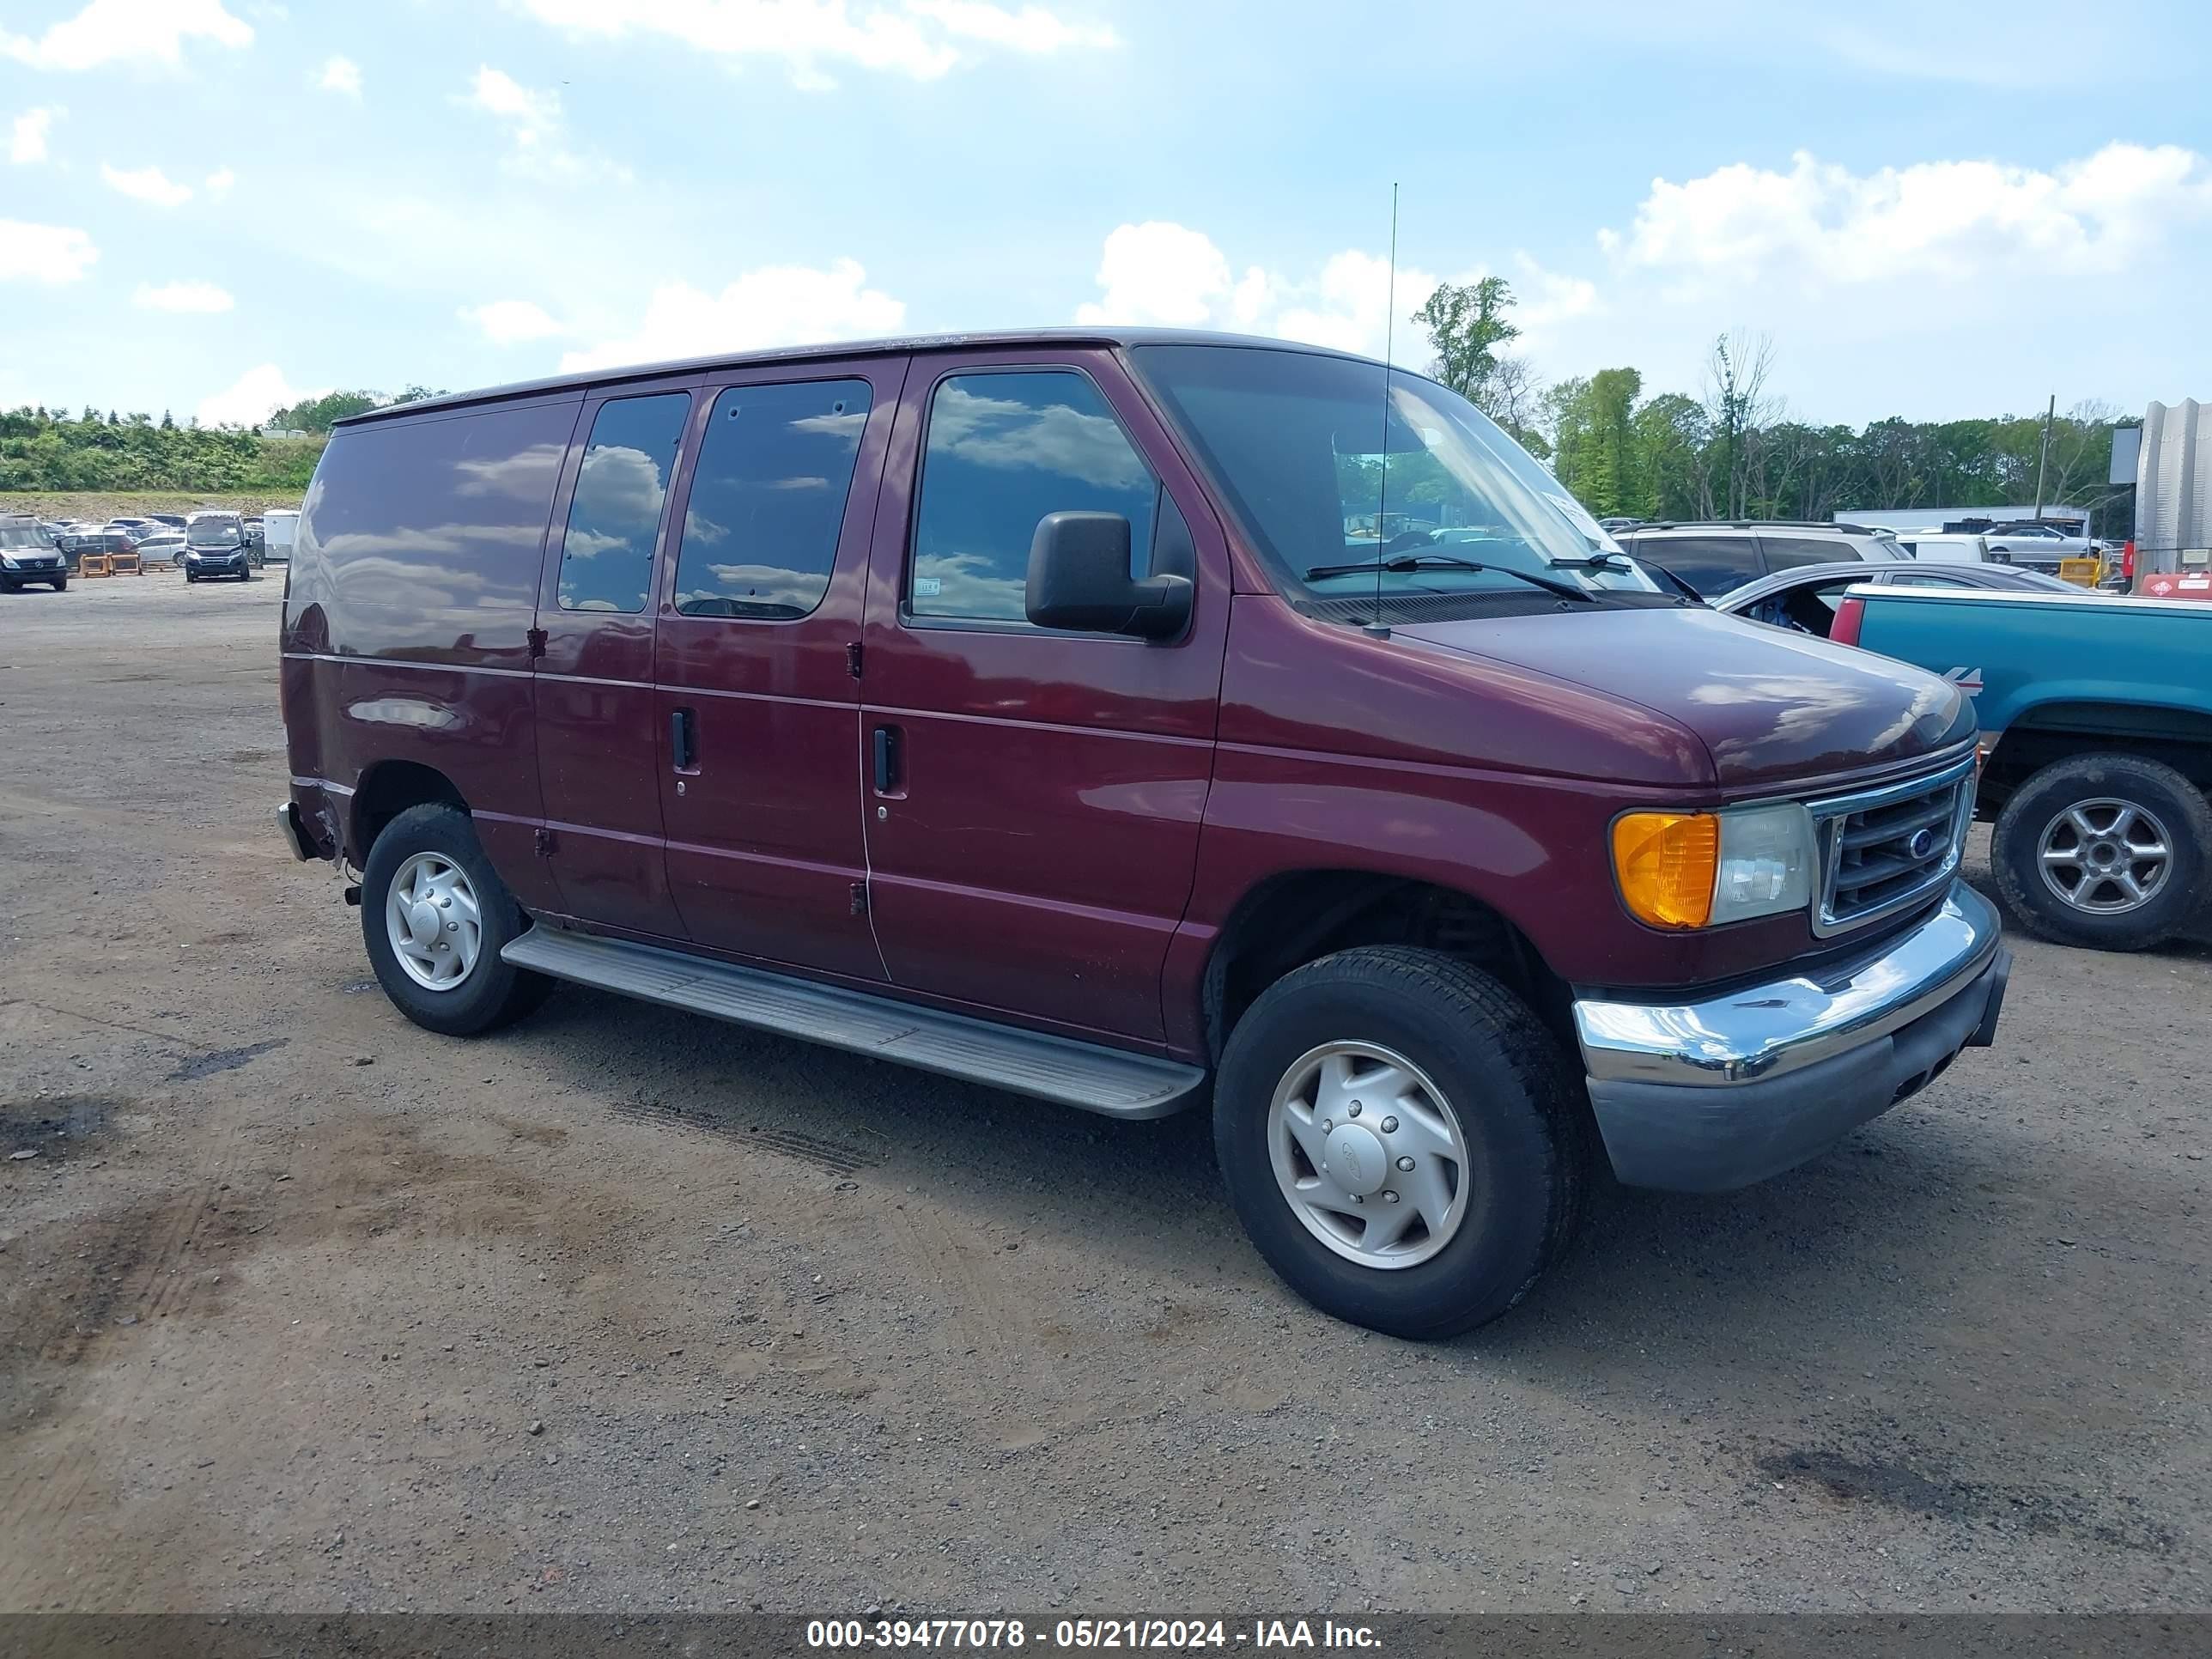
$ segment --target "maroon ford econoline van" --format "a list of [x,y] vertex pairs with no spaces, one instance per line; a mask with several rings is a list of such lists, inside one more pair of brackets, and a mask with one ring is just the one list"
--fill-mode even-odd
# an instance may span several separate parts
[[1991,1039],[2009,965],[1992,908],[1957,877],[1976,766],[1971,707],[1947,682],[1869,655],[1719,616],[1620,549],[1557,483],[1465,400],[1432,381],[1340,353],[1203,334],[1101,330],[980,335],[766,352],[579,376],[380,410],[338,425],[305,499],[282,626],[292,850],[356,871],[366,948],[390,999],[417,1024],[456,1037],[491,1030],[568,979],[1115,1116],[1153,1117],[1210,1100],[1222,1176],[1253,1241],[1290,1285],[1335,1316],[1410,1337],[1461,1331],[1510,1307],[1565,1243],[1595,1157],[1631,1185],[1722,1191],[1798,1164]]

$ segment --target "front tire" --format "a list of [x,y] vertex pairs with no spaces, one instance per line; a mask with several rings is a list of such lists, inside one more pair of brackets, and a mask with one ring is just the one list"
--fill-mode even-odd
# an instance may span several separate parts
[[1237,1024],[1218,1069],[1214,1105],[1217,1156],[1233,1205],[1259,1252],[1291,1287],[1325,1313],[1412,1340],[1445,1338],[1492,1321],[1516,1304],[1566,1247],[1581,1214],[1590,1162],[1582,1112],[1558,1045],[1529,1008],[1488,974],[1438,952],[1375,946],[1343,951],[1297,969],[1268,988]]
[[53,591],[57,592],[65,592],[68,586],[67,578],[56,580],[52,585]]
[[371,848],[362,876],[361,913],[365,944],[378,981],[395,1006],[414,1023],[445,1035],[467,1037],[498,1029],[534,1009],[553,988],[553,981],[508,965],[499,952],[529,925],[479,845],[468,815],[450,805],[423,805],[404,811],[386,825]]
[[2062,943],[2112,951],[2136,951],[2160,943],[2185,925],[2200,898],[2208,845],[2212,845],[2212,808],[2186,777],[2166,765],[2130,753],[2082,754],[2045,766],[2017,787],[1996,820],[1992,840],[1992,871],[2003,897],[2035,931]]

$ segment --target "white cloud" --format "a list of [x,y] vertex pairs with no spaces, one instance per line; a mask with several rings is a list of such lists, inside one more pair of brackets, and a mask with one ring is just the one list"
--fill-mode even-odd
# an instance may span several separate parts
[[229,387],[201,401],[196,415],[203,426],[254,426],[264,422],[274,410],[323,393],[317,391],[303,391],[290,385],[276,365],[270,362],[249,369]]
[[315,82],[317,88],[358,100],[362,97],[362,82],[360,69],[353,61],[341,55],[332,55],[323,63]]
[[556,182],[570,182],[601,177],[627,183],[629,170],[598,155],[580,155],[568,149],[563,142],[563,114],[558,94],[550,90],[529,89],[501,70],[480,65],[467,95],[457,100],[506,123],[512,146],[504,165],[524,176]]
[[766,267],[745,273],[714,295],[680,281],[655,289],[638,329],[629,336],[564,354],[562,367],[567,371],[719,352],[894,333],[904,325],[904,303],[866,285],[864,269],[851,258],[842,258],[826,270],[793,266]]
[[77,228],[41,225],[0,218],[0,281],[27,281],[55,285],[81,279],[100,256],[87,232]]
[[26,165],[44,161],[48,156],[48,137],[54,117],[60,112],[52,106],[31,109],[16,116],[12,123],[8,158],[13,164]]
[[[1086,325],[1123,324],[1223,328],[1378,355],[1383,351],[1394,301],[1388,258],[1353,248],[1337,252],[1310,276],[1296,279],[1255,264],[1237,277],[1227,258],[1205,234],[1170,222],[1155,221],[1120,226],[1107,237],[1097,279],[1103,291],[1101,300],[1079,306],[1075,320]],[[1411,362],[1418,354],[1417,329],[1404,321],[1425,299],[1439,280],[1431,273],[1402,265],[1396,274],[1395,301],[1399,323],[1389,340],[1395,358]]]
[[[1101,301],[1079,307],[1076,320],[1085,324],[1121,323],[1193,327],[1210,321],[1219,307],[1231,301],[1236,287],[1225,255],[1203,234],[1171,222],[1153,221],[1119,226],[1107,237],[1095,279],[1104,292]],[[1264,294],[1265,274],[1253,271]]]
[[1820,288],[1907,276],[1962,279],[1985,276],[2117,274],[2175,221],[2212,216],[2212,163],[2191,149],[2113,143],[2087,157],[2045,171],[1978,160],[1929,161],[1859,175],[1800,151],[1785,173],[1738,162],[1680,184],[1656,178],[1627,232],[1601,231],[1599,242],[1621,268],[1676,278],[1675,298],[1749,284],[1779,274]]
[[936,23],[950,34],[1031,54],[1045,54],[1073,48],[1110,49],[1120,44],[1114,30],[1103,25],[1069,21],[1036,4],[1024,5],[1018,11],[979,0],[907,0],[907,10]]
[[103,179],[113,189],[137,200],[163,208],[174,208],[189,200],[194,192],[190,186],[169,179],[157,165],[126,172],[103,162],[100,170]]
[[34,69],[83,71],[118,63],[149,60],[173,66],[180,64],[185,41],[204,40],[231,48],[243,48],[253,40],[252,27],[227,10],[221,0],[91,0],[76,16],[51,25],[36,39],[0,32],[0,58],[12,58]]
[[518,128],[536,131],[556,125],[561,118],[557,94],[526,88],[503,71],[489,66],[479,66],[467,101],[483,111],[513,122]]
[[534,302],[520,300],[501,300],[460,310],[459,317],[475,325],[492,344],[505,345],[524,343],[556,336],[567,331],[563,325]]
[[220,201],[228,196],[237,180],[234,170],[224,167],[208,175],[204,183],[204,187],[211,200]]
[[1109,27],[1067,19],[1038,3],[1012,8],[981,0],[906,0],[902,7],[875,6],[858,12],[845,0],[515,0],[521,9],[548,24],[580,36],[659,35],[700,51],[738,59],[757,58],[781,60],[802,89],[818,89],[832,83],[819,65],[836,63],[927,80],[943,76],[971,56],[969,47],[994,48],[1035,55],[1078,49],[1106,49],[1118,44]]
[[214,313],[228,312],[234,308],[233,295],[211,282],[179,280],[156,286],[142,282],[134,292],[133,304],[141,308],[175,313]]

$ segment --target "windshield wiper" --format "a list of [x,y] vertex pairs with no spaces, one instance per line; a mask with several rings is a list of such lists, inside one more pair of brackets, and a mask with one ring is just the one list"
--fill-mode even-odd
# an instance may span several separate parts
[[1384,560],[1311,567],[1303,574],[1309,581],[1326,577],[1376,570],[1404,573],[1425,568],[1452,568],[1480,573],[1504,574],[1558,596],[1586,603],[1597,603],[1595,596],[1579,588],[1512,568],[1461,559],[1449,556],[1404,554]]
[[1674,586],[1690,602],[1703,605],[1708,604],[1704,596],[1672,570],[1655,561],[1640,557],[1631,562],[1625,556],[1601,551],[1580,559],[1551,561],[1554,565],[1567,568],[1612,570],[1632,574],[1639,568],[1656,574]]

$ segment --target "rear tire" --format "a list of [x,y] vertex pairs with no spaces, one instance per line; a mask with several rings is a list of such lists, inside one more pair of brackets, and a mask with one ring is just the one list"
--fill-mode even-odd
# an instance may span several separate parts
[[[2060,943],[2112,951],[2138,951],[2164,941],[2187,921],[2201,899],[2208,847],[2212,847],[2212,808],[2185,776],[2166,765],[2130,753],[2081,754],[2045,766],[2017,787],[1996,820],[1992,840],[1992,870],[2002,896],[2033,930]],[[2158,856],[2139,855],[2151,847],[2160,849]]]
[[1268,988],[1237,1024],[1219,1066],[1214,1103],[1216,1151],[1231,1200],[1256,1249],[1290,1286],[1327,1314],[1411,1340],[1449,1337],[1493,1320],[1517,1303],[1571,1240],[1585,1200],[1591,1160],[1585,1115],[1558,1044],[1527,1006],[1490,975],[1455,958],[1407,947],[1350,949],[1299,968]]
[[[554,988],[555,981],[507,964],[499,952],[529,925],[480,847],[467,814],[448,805],[423,805],[404,811],[386,825],[371,848],[362,876],[361,912],[365,944],[377,979],[395,1006],[419,1026],[456,1037],[483,1034],[511,1023],[536,1008]],[[405,966],[395,934],[408,934],[406,924],[393,921],[395,891],[412,891],[428,872],[450,872],[456,878],[446,888],[454,904],[408,937],[436,939],[433,950],[463,949],[463,937],[456,931],[451,946],[437,930],[448,915],[459,919],[473,908],[475,938],[465,945],[473,952],[465,971],[434,988],[424,976],[437,970]]]

